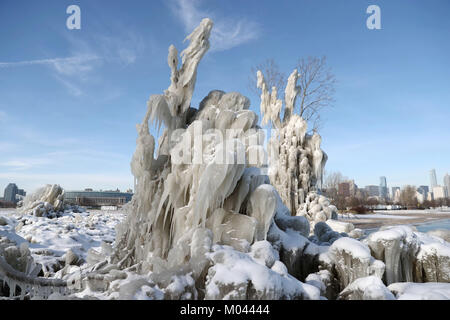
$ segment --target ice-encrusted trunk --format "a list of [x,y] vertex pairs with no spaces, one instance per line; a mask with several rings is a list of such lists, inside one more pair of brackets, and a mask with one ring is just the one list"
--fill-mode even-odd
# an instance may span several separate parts
[[[299,74],[295,69],[288,78],[284,98],[284,115],[283,120],[279,119],[283,103],[277,96],[277,90],[274,86],[269,92],[262,73],[258,70],[257,77],[257,85],[261,90],[261,100],[260,111],[263,116],[262,125],[266,124],[270,121],[274,125],[275,131],[270,138],[268,146],[269,154],[269,175],[271,184],[276,188],[283,202],[288,208],[292,215],[300,215],[305,216],[311,221],[324,221],[333,217],[332,212],[336,211],[335,207],[330,207],[329,201],[324,197],[318,194],[322,187],[323,172],[327,157],[326,153],[320,148],[321,138],[317,131],[311,135],[307,133],[307,122],[300,116],[294,113],[295,101],[301,89],[297,84]],[[312,198],[317,198],[317,203],[324,205],[312,213],[308,206]]]

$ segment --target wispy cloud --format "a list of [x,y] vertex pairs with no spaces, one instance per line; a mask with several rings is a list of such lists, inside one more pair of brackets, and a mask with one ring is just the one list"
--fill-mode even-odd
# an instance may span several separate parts
[[43,66],[49,68],[52,72],[55,79],[66,88],[70,95],[77,97],[83,96],[88,84],[91,88],[93,83],[98,84],[103,82],[99,80],[101,73],[97,70],[106,64],[110,65],[127,66],[135,63],[139,56],[144,50],[145,44],[143,39],[140,34],[127,29],[122,28],[113,35],[102,33],[94,33],[87,39],[81,39],[70,34],[63,34],[63,39],[67,44],[70,54],[68,57],[57,57],[45,59],[39,59],[8,62],[0,62],[0,72],[4,69],[8,69],[32,66]]
[[37,167],[42,165],[46,165],[51,164],[52,161],[48,158],[23,158],[21,159],[16,159],[3,162],[0,162],[0,167],[6,167],[10,169],[11,170],[26,170]]
[[82,95],[83,91],[74,83],[86,80],[88,73],[92,72],[96,67],[102,64],[103,58],[95,54],[75,54],[71,56],[63,58],[39,59],[13,62],[0,62],[0,69],[13,68],[31,66],[48,66],[53,72],[56,80],[62,84],[68,91],[72,95],[77,97]]
[[255,22],[243,18],[239,19],[234,18],[224,17],[215,12],[210,12],[200,9],[201,0],[171,0],[170,7],[175,15],[182,21],[186,32],[192,32],[204,17],[209,17],[214,21],[214,25],[211,36],[211,51],[224,51],[258,38],[260,34],[260,26]]
[[76,85],[68,80],[63,79],[62,77],[56,76],[55,75],[55,79],[56,79],[66,87],[70,94],[76,97],[83,95],[83,91]]
[[44,65],[52,67],[57,73],[65,75],[73,75],[82,72],[90,71],[93,67],[91,62],[101,59],[97,56],[93,55],[80,55],[64,58],[60,58],[44,59],[32,60],[13,62],[0,62],[0,68],[9,68],[26,66],[39,65]]

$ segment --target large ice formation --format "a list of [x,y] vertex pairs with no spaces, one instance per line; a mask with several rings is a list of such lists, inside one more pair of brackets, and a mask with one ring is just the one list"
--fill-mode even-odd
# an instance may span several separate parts
[[49,184],[39,189],[34,193],[26,196],[23,202],[22,206],[19,210],[20,212],[28,214],[32,214],[36,216],[47,216],[52,217],[58,214],[59,212],[64,211],[64,190],[60,186],[56,184],[52,185]]
[[321,137],[316,131],[311,135],[307,133],[307,123],[303,118],[293,112],[297,96],[301,88],[296,84],[299,76],[298,70],[294,70],[288,79],[285,91],[284,102],[284,115],[281,121],[280,116],[283,103],[277,96],[277,88],[273,87],[269,92],[262,72],[258,71],[257,78],[257,85],[261,90],[261,100],[260,111],[263,116],[262,125],[266,124],[270,121],[276,130],[269,140],[269,176],[272,184],[276,188],[284,203],[293,215],[303,211],[303,215],[307,215],[306,205],[313,201],[317,206],[309,218],[314,221],[320,212],[321,217],[320,222],[332,218],[332,208],[328,210],[329,202],[324,196],[311,195],[307,198],[309,192],[315,192],[322,188],[323,170],[328,156],[320,149]]

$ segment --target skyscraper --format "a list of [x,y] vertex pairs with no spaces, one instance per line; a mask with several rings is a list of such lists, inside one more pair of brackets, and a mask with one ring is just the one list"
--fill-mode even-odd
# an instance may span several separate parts
[[387,199],[388,197],[388,191],[386,177],[382,176],[381,178],[380,176],[380,180],[379,193],[381,198],[383,199]]
[[431,169],[433,170],[430,170],[430,189],[433,190],[433,188],[437,186],[437,182],[436,173],[435,169]]
[[16,203],[16,194],[18,194],[18,188],[16,184],[15,183],[12,183],[8,184],[4,191],[4,200],[9,202],[13,202]]
[[449,198],[450,196],[450,175],[448,173],[444,176],[443,181],[444,179],[444,184],[447,190],[447,194]]

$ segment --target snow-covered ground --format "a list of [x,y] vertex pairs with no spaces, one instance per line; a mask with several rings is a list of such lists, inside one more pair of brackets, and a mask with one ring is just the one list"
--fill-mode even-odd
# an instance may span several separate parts
[[409,216],[391,215],[378,213],[370,214],[361,214],[361,215],[349,213],[341,213],[343,214],[338,214],[339,219],[407,219],[412,218]]
[[399,215],[406,214],[450,214],[450,208],[433,208],[435,209],[415,210],[376,210],[373,212],[378,213],[394,214],[396,215],[401,214]]
[[409,225],[417,227],[418,230],[426,232],[437,229],[445,229],[450,230],[450,211],[446,208],[438,208],[440,209],[420,210],[378,210],[370,214],[364,214],[342,213],[338,214],[339,219],[348,222],[352,223],[358,228],[372,232],[383,226],[400,225]]
[[44,266],[44,270],[51,274],[56,271],[64,260],[66,253],[70,250],[79,259],[86,261],[87,253],[89,249],[100,249],[102,241],[112,243],[115,238],[115,227],[126,215],[119,211],[112,211],[90,210],[86,212],[77,213],[71,212],[65,212],[61,217],[52,219],[27,215],[22,215],[18,213],[13,209],[0,209],[0,238],[5,237],[19,245],[24,242],[27,242],[32,255],[36,262],[40,263]]

